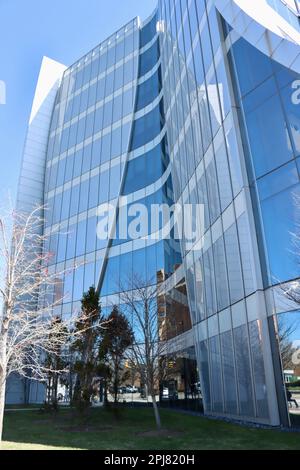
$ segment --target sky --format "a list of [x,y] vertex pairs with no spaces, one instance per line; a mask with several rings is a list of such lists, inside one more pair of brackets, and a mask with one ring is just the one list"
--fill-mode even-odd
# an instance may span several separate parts
[[0,0],[0,82],[5,82],[6,92],[6,105],[1,104],[2,100],[0,95],[0,197],[9,192],[15,199],[27,126],[42,58],[45,55],[66,65],[70,65],[133,18],[139,15],[143,21],[152,13],[158,0]]

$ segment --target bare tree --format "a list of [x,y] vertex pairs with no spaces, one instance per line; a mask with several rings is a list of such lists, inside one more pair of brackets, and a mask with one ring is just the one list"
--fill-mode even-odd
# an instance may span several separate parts
[[137,371],[142,381],[145,385],[147,389],[147,394],[151,397],[157,428],[161,429],[161,422],[160,415],[156,400],[156,396],[160,386],[161,381],[165,378],[167,369],[166,366],[168,355],[168,349],[167,344],[169,336],[169,325],[167,317],[164,313],[164,296],[160,289],[160,282],[145,282],[139,275],[134,275],[132,280],[129,281],[130,286],[130,290],[124,286],[121,287],[121,291],[120,298],[122,303],[127,305],[128,313],[132,319],[132,326],[134,334],[134,341],[127,354],[127,360],[133,370]]
[[8,377],[13,373],[35,380],[44,382],[51,371],[51,366],[44,360],[49,355],[57,356],[57,351],[61,351],[70,340],[72,336],[73,319],[58,321],[53,321],[53,309],[62,303],[62,284],[63,272],[56,272],[49,267],[50,255],[43,248],[46,238],[43,234],[43,207],[36,207],[30,214],[7,209],[4,214],[0,215],[0,294],[2,302],[2,311],[0,315],[0,442],[2,436],[6,386]]
[[[288,314],[289,320],[287,321],[285,314],[277,314],[277,330],[283,368],[284,370],[296,368],[294,363],[293,365],[292,357],[296,349],[293,345],[292,337],[299,330],[300,324],[300,319],[297,313],[292,313],[293,309],[295,311],[299,310],[300,300],[300,278],[286,283],[276,279],[275,280],[279,285],[279,292],[278,290],[279,299]],[[293,194],[293,202],[297,219],[294,223],[294,231],[290,233],[291,243],[292,249],[290,250],[290,254],[294,260],[296,265],[300,266],[300,199],[299,195]]]

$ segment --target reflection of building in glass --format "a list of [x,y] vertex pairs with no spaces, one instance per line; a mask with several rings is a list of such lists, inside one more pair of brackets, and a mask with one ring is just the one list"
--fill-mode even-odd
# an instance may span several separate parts
[[[54,313],[70,315],[79,307],[82,292],[94,283],[101,292],[103,312],[108,314],[113,304],[120,305],[120,291],[130,288],[130,279],[136,271],[144,283],[162,282],[163,292],[158,300],[158,325],[161,337],[167,338],[169,351],[177,357],[172,364],[173,377],[161,387],[161,398],[201,399],[205,412],[275,425],[289,422],[284,385],[284,370],[291,370],[291,342],[299,340],[299,303],[286,298],[284,290],[298,289],[299,268],[294,237],[300,214],[300,107],[299,23],[295,14],[280,2],[262,0],[259,10],[254,2],[177,0],[159,0],[158,10],[143,25],[137,18],[67,69],[52,69],[53,80],[45,83],[41,133],[34,127],[29,128],[28,141],[35,142],[36,176],[29,192],[27,181],[33,164],[25,158],[20,182],[19,201],[31,203],[42,200],[47,204],[45,232],[51,236],[45,250],[54,253],[48,268],[58,272],[78,264],[76,272],[70,270],[61,281],[65,301]],[[138,202],[150,209],[152,204],[203,204],[205,213],[200,240],[154,240],[144,234],[133,241],[128,235],[108,241],[97,238],[96,227],[101,220],[96,207],[108,201],[119,209],[124,202],[123,196],[127,197],[129,207]],[[121,211],[116,210],[111,235],[122,227]],[[42,107],[35,98],[34,108]],[[134,221],[133,213],[126,223]],[[119,306],[126,314],[126,305]],[[280,332],[285,331],[284,342]]]

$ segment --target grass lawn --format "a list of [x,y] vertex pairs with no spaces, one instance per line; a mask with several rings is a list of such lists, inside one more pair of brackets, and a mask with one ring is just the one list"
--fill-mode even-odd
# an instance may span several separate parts
[[56,414],[37,411],[15,411],[5,412],[3,450],[40,449],[48,450],[57,449],[69,449],[140,450],[163,450],[228,449],[300,449],[300,434],[281,432],[273,430],[260,430],[246,428],[236,425],[178,413],[164,409],[160,411],[164,430],[157,434],[151,409],[121,409],[116,412],[99,409],[90,409],[85,416],[69,409],[62,409]]

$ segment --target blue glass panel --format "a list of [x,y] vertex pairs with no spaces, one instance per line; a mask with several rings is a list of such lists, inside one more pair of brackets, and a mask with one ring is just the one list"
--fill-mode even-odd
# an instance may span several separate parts
[[88,207],[89,209],[95,207],[98,203],[99,183],[99,175],[97,175],[90,179],[89,196],[89,202]]
[[83,174],[90,170],[91,165],[92,149],[92,144],[88,144],[90,145],[84,147],[83,152],[83,159],[82,170],[82,174]]
[[70,259],[74,258],[75,254],[76,241],[76,237],[77,225],[75,224],[71,226],[70,226],[68,230],[67,252],[66,258],[69,259]]
[[233,44],[232,49],[236,66],[240,90],[242,95],[246,94],[272,75],[273,71],[270,60],[268,57],[257,49],[253,47],[243,39],[240,39]]
[[92,217],[88,219],[87,224],[87,232],[86,249],[86,253],[89,253],[95,251],[96,245],[96,239],[97,235],[96,234],[97,222],[97,218],[96,217]]
[[70,217],[71,217],[78,213],[78,209],[79,199],[80,189],[79,185],[77,185],[72,188],[71,202],[70,211]]
[[[299,224],[299,209],[297,206],[297,200],[300,196],[300,187],[299,183],[281,191],[282,184],[281,182],[277,193],[262,201],[261,206],[262,210],[263,224],[269,261],[270,273],[270,280],[271,284],[275,284],[299,277],[299,264],[295,255],[295,246],[296,240],[295,229]],[[286,176],[288,183],[296,182],[295,170],[291,168],[281,169],[282,173],[281,175],[282,181]],[[275,188],[276,182],[280,180],[280,175],[279,173],[274,176],[274,181],[270,181],[271,185],[270,191]],[[273,175],[269,175],[272,180]]]
[[162,175],[166,168],[168,161],[164,156],[161,144],[142,156],[128,162],[126,179],[123,194],[127,195],[151,184],[158,180]]
[[246,120],[251,149],[255,170],[258,177],[278,167],[284,163],[289,161],[293,156],[292,146],[289,135],[279,96],[276,95],[266,101],[250,113],[246,114]]
[[161,132],[163,125],[163,121],[161,115],[160,106],[157,106],[154,110],[134,122],[132,144],[132,150],[138,148],[154,139]]
[[83,255],[85,252],[86,229],[86,222],[85,220],[78,222],[77,231],[76,250],[76,257]]
[[144,82],[138,87],[137,104],[137,110],[139,110],[151,103],[155,98],[159,95],[161,87],[160,82],[159,71],[158,71],[153,75],[148,80]]
[[81,172],[82,166],[83,150],[78,150],[74,155],[74,163],[73,178],[80,176]]
[[109,171],[105,171],[107,172],[102,172],[100,176],[99,195],[99,203],[102,203],[108,201],[108,197],[109,181]]
[[[281,96],[286,115],[290,130],[291,134],[292,141],[294,146],[294,151],[297,156],[300,155],[300,81],[295,82],[281,90]],[[299,80],[300,75],[297,79]]]
[[151,21],[145,26],[141,29],[140,34],[140,45],[141,49],[143,47],[149,42],[153,39],[156,34],[156,27],[157,19],[156,14]]
[[93,169],[99,166],[101,162],[101,139],[99,139],[93,142],[92,151],[92,156],[91,169]]
[[111,134],[109,133],[104,136],[103,136],[102,140],[101,155],[101,164],[102,164],[107,161],[110,160],[111,144]]
[[94,131],[94,122],[95,114],[93,113],[89,113],[86,118],[85,130],[85,134],[84,138],[87,139],[92,136],[92,135]]
[[89,191],[89,180],[85,180],[87,181],[82,182],[80,186],[80,192],[79,209],[79,213],[83,212],[87,210],[88,201]]
[[153,68],[158,61],[159,57],[159,44],[157,40],[151,47],[150,49],[149,49],[140,56],[140,64],[139,75],[140,77],[144,75]]

